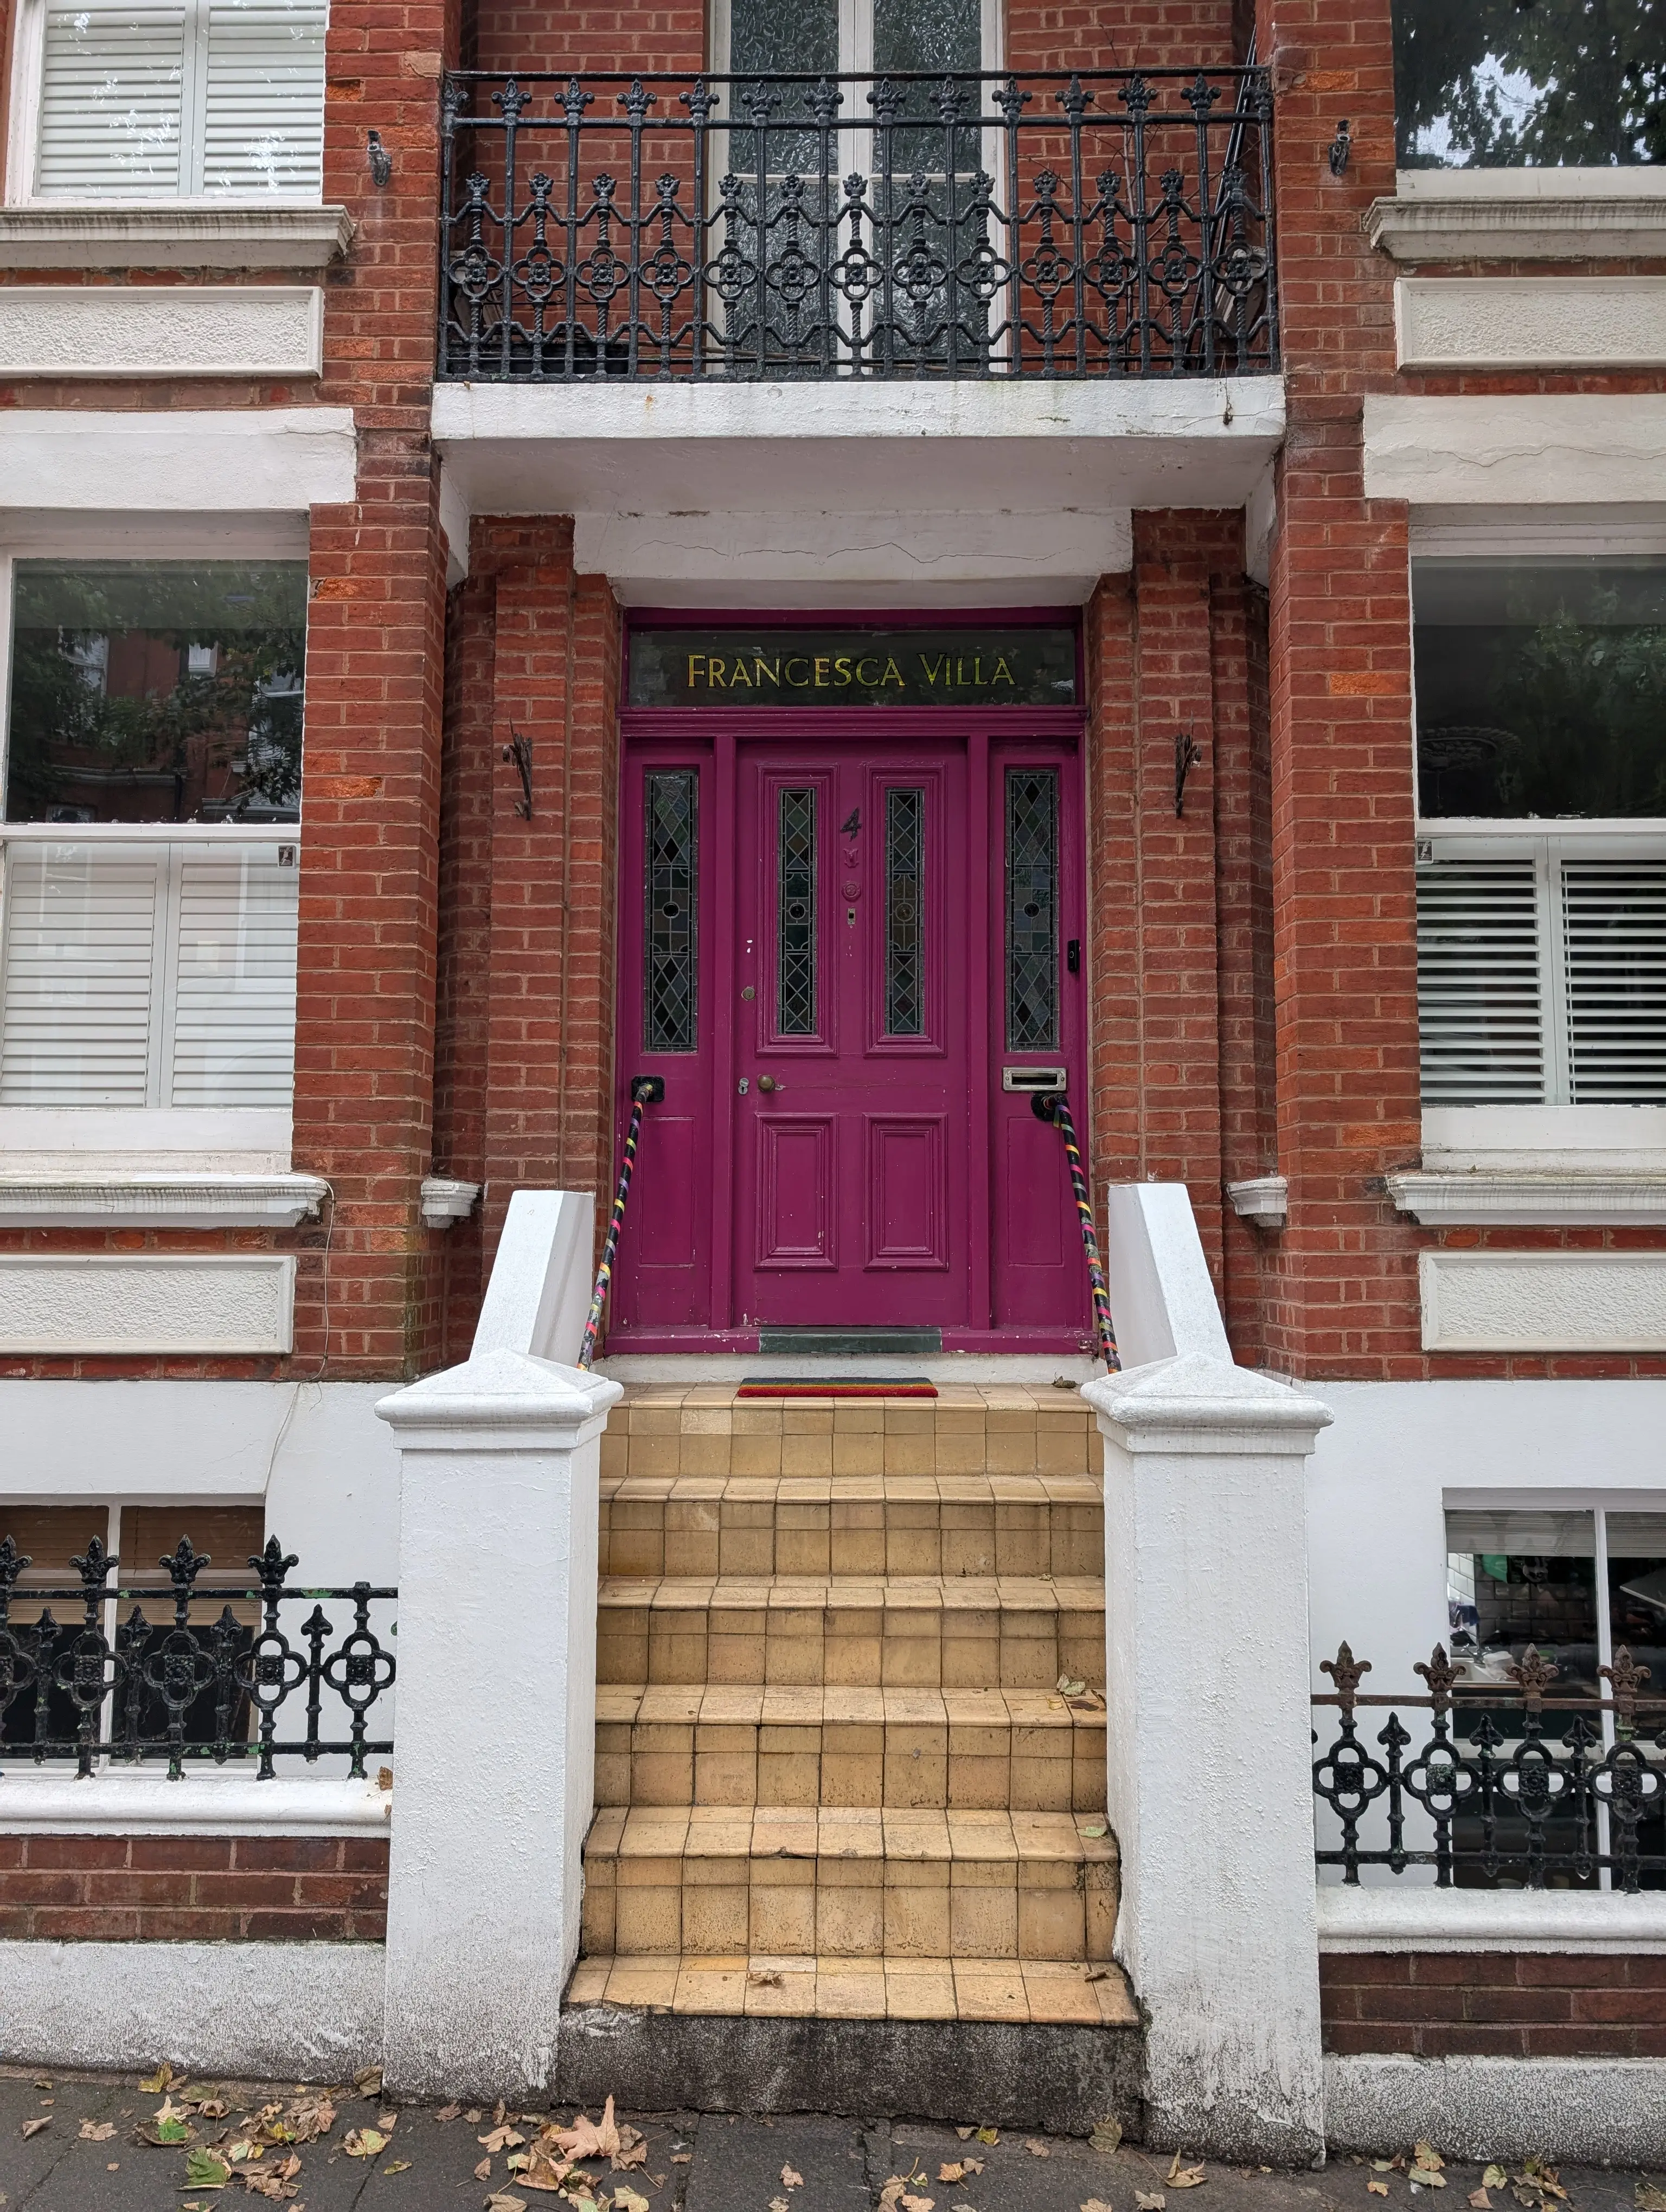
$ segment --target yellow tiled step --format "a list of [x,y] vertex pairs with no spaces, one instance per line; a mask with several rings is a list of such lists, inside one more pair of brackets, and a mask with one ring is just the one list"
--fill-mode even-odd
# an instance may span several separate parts
[[581,1950],[587,1955],[758,1954],[898,1959],[908,1957],[1104,1961],[1110,1959],[1117,1906],[1117,1853],[1102,1818],[1058,1814],[811,1808],[607,1808],[597,1814],[586,1848]]
[[1093,1577],[776,1577],[605,1578],[600,1585],[598,1635],[599,1680],[601,1683],[1052,1690],[1062,1674],[1102,1692],[1104,1680],[1104,1593],[1103,1581]]
[[1137,2011],[1121,1969],[1110,1963],[948,1957],[859,1959],[790,1955],[718,1954],[588,1957],[578,1962],[565,2001],[574,2008],[607,2005],[688,2014],[992,2021],[1134,2028],[1139,2025]]
[[1104,1576],[1102,1481],[1086,1472],[993,1474],[980,1468],[963,1473],[877,1475],[631,1474],[604,1477],[601,1487],[601,1572],[613,1576],[927,1575]]
[[598,1689],[595,1798],[602,1806],[778,1805],[1101,1812],[1105,1803],[1105,1715],[1101,1704],[1036,1691],[615,1685]]
[[733,1386],[635,1385],[611,1413],[602,1442],[603,1476],[726,1474],[811,1476],[951,1473],[1088,1473],[1102,1464],[1092,1411],[1074,1391],[1021,1386],[943,1385],[936,1400],[737,1400]]

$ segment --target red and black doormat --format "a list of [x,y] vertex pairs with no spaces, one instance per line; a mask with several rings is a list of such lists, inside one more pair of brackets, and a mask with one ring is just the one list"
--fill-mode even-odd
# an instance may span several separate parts
[[924,1377],[829,1376],[804,1378],[753,1377],[742,1380],[735,1393],[738,1400],[862,1399],[934,1399],[939,1395],[936,1386]]

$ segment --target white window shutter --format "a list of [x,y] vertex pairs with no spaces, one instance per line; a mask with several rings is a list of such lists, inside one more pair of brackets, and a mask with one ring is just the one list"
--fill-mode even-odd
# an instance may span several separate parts
[[1546,1042],[1535,860],[1527,857],[1438,860],[1418,867],[1418,975],[1422,1098],[1426,1105],[1535,1104],[1546,1102]]
[[1571,1103],[1666,1104],[1666,860],[1615,858],[1562,862],[1561,902]]
[[286,1106],[292,1098],[298,913],[297,872],[278,866],[277,847],[185,848],[179,851],[179,939],[171,1061],[171,1104],[176,1107],[255,1108]]
[[180,168],[186,68],[186,16],[183,8],[50,8],[45,22],[36,191],[46,197],[102,198],[175,196],[190,186]]
[[4,892],[3,999],[0,1000],[0,1105],[143,1108],[152,1101],[149,1080],[158,907],[167,866],[166,849],[18,846],[7,855]]
[[316,197],[321,192],[325,7],[310,0],[229,0],[209,7],[202,189],[208,193],[251,197],[264,194]]

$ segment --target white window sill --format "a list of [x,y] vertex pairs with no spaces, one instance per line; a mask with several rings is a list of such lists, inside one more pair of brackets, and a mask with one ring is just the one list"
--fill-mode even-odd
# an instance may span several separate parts
[[1490,259],[1578,260],[1666,253],[1666,167],[1414,171],[1397,173],[1395,198],[1375,200],[1364,218],[1371,244],[1400,262]]
[[1445,1177],[1562,1178],[1615,1183],[1666,1176],[1666,1108],[1643,1106],[1426,1107],[1421,1115],[1423,1172]]
[[315,1214],[330,1191],[327,1182],[308,1175],[204,1174],[144,1175],[94,1170],[72,1175],[49,1176],[0,1174],[0,1229],[94,1227],[106,1224],[170,1229],[208,1229],[234,1226],[293,1227]]
[[1316,1893],[1322,1954],[1502,1951],[1666,1954],[1666,1893],[1631,1895],[1611,1892],[1443,1890],[1398,1878],[1393,1887],[1353,1887],[1322,1885]]
[[359,1781],[340,1775],[283,1773],[262,1783],[250,1772],[192,1767],[178,1781],[169,1781],[164,1767],[102,1770],[86,1778],[33,1769],[0,1768],[0,1833],[164,1835],[198,1831],[225,1836],[349,1836],[388,1830],[393,1797],[373,1778]]
[[1645,1227],[1666,1225],[1666,1174],[1622,1174],[1593,1169],[1547,1173],[1471,1170],[1460,1172],[1401,1171],[1386,1176],[1387,1188],[1396,1208],[1424,1225],[1576,1226]]
[[321,269],[348,251],[356,228],[346,208],[278,202],[250,206],[157,202],[125,205],[53,201],[0,209],[0,268],[106,268]]

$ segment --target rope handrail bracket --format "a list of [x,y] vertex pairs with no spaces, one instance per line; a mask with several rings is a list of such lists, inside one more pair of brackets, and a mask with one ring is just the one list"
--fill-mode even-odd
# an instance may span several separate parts
[[620,1173],[576,1366],[587,1372],[593,1364],[629,1195],[646,1105],[664,1102],[666,1085],[662,1078],[640,1074],[630,1079],[629,1093],[632,1109],[623,1146]]
[[1080,1231],[1089,1279],[1099,1352],[1110,1372],[1120,1370],[1106,1279],[1103,1266],[1091,1197],[1073,1117],[1064,1092],[1035,1093],[1031,1105],[1037,1118],[1056,1127],[1061,1135]]

